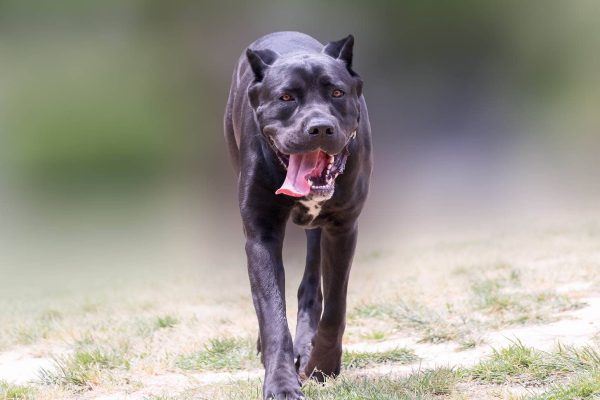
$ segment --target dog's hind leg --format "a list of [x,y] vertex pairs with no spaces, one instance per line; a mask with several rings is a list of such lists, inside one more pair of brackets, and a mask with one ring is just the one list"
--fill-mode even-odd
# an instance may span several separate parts
[[306,230],[307,244],[307,253],[305,271],[298,292],[298,309],[296,333],[294,343],[294,351],[296,359],[296,367],[302,378],[305,378],[304,372],[310,356],[312,348],[312,342],[316,333],[322,310],[321,271],[321,228]]

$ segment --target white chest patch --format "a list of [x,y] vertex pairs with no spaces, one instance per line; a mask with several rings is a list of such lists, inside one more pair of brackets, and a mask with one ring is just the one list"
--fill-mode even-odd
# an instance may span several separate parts
[[301,200],[300,203],[308,209],[307,213],[310,215],[313,220],[318,216],[321,210],[322,205],[322,201],[312,200]]

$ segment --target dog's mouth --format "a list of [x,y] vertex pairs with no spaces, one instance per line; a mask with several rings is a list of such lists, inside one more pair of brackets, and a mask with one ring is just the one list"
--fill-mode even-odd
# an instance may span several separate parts
[[304,197],[308,196],[318,198],[329,199],[333,195],[335,187],[335,180],[339,175],[343,173],[349,153],[347,144],[339,154],[331,155],[319,149],[308,153],[285,154],[278,150],[274,143],[271,143],[279,160],[287,171],[285,179],[281,187],[274,193],[287,195],[293,197]]

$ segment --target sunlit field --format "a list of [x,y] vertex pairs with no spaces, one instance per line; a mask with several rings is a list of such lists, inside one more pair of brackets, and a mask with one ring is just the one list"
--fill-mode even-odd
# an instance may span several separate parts
[[[304,388],[309,399],[368,399],[429,398],[480,399],[484,398],[567,399],[586,397],[598,392],[600,285],[597,272],[600,267],[600,219],[566,217],[499,224],[485,229],[445,232],[424,236],[415,233],[362,244],[356,257],[349,293],[350,303],[341,376],[322,385],[307,382]],[[12,399],[30,398],[235,399],[260,398],[262,371],[255,347],[257,330],[240,243],[231,244],[241,258],[228,268],[204,264],[192,271],[167,272],[168,268],[134,273],[102,282],[99,274],[92,272],[77,286],[51,288],[33,279],[39,287],[1,299],[0,372],[3,396]],[[292,250],[287,257],[288,318],[293,330],[296,287],[302,270],[301,250]]]

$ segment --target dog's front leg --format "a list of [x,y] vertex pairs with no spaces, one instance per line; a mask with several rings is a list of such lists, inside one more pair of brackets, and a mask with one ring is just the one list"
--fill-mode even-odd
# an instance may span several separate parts
[[312,376],[321,382],[328,376],[335,376],[340,373],[342,353],[342,339],[345,328],[346,316],[346,299],[349,276],[357,239],[357,227],[355,221],[345,226],[323,228],[322,237],[322,268],[323,280],[324,308],[313,343],[313,348],[305,372],[308,376]]
[[255,210],[245,215],[246,248],[249,275],[253,300],[259,323],[261,351],[265,370],[263,393],[265,399],[302,399],[299,379],[295,369],[293,351],[293,344],[287,321],[284,284],[285,280],[282,259],[282,248],[287,214],[275,215],[271,213],[268,217]]

